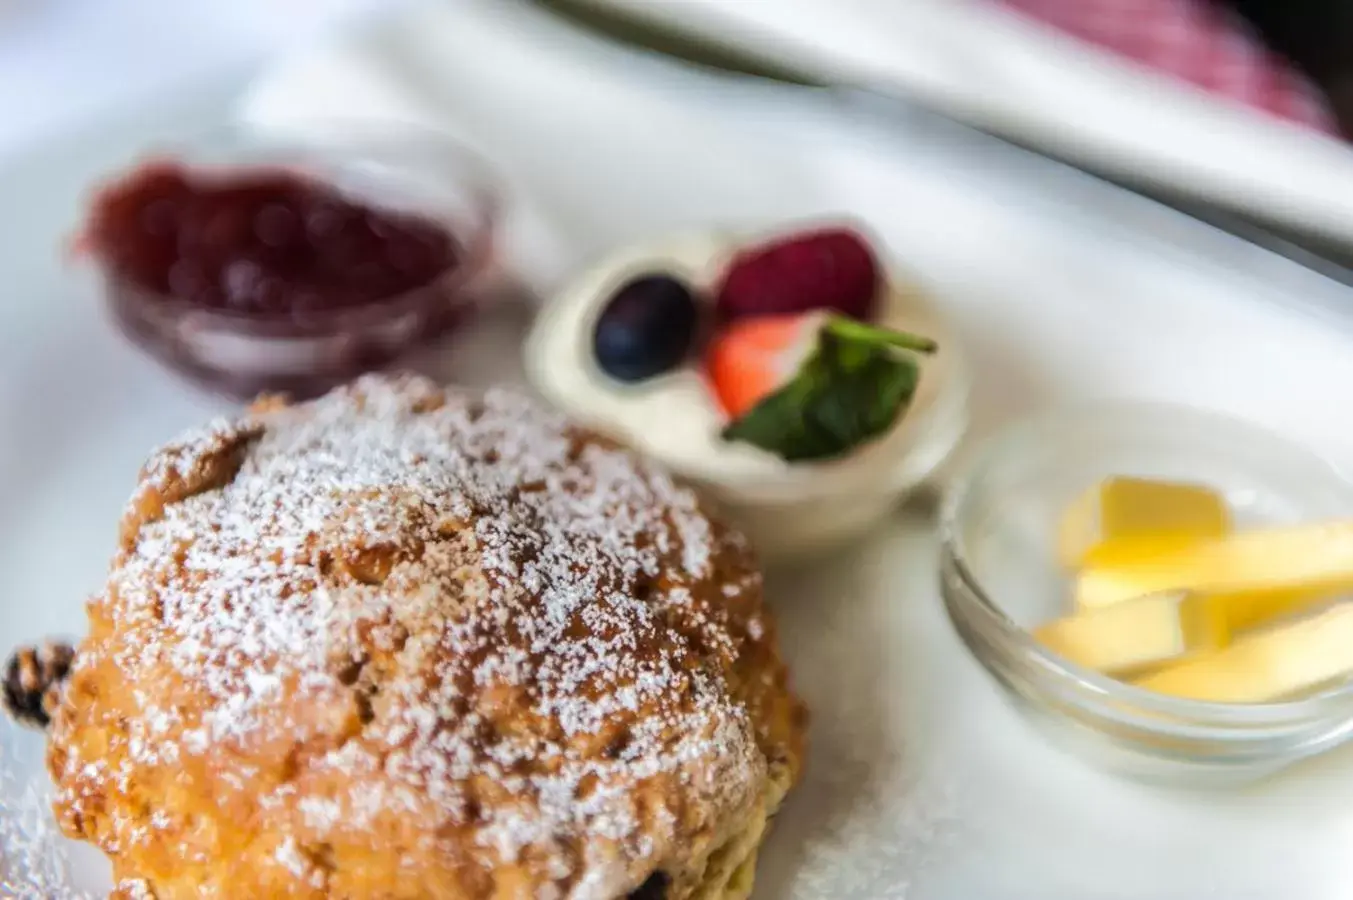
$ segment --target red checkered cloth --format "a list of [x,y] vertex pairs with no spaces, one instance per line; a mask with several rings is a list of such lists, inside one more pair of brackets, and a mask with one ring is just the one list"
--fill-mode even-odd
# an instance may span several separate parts
[[1270,52],[1243,22],[1203,0],[996,0],[1001,3],[1064,32],[1230,100],[1324,132],[1337,133],[1336,122],[1322,94],[1288,62]]

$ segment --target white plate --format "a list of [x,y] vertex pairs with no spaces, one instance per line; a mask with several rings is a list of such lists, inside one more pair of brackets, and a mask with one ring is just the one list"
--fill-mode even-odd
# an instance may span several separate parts
[[[1353,881],[1353,754],[1343,752],[1244,793],[1202,794],[1147,788],[1100,773],[1044,744],[1012,710],[952,635],[937,597],[935,547],[926,510],[912,510],[854,552],[812,571],[775,573],[770,584],[795,678],[815,713],[808,778],[781,815],[760,867],[759,899],[907,897],[911,900],[1198,900],[1202,898],[1337,900]],[[1152,206],[1002,151],[972,145],[923,119],[887,126],[843,115],[810,96],[763,94],[693,76],[680,84],[684,137],[697,145],[704,137],[694,107],[728,133],[756,134],[751,150],[783,149],[784,170],[804,175],[744,194],[747,217],[816,210],[860,214],[949,302],[976,363],[978,430],[1060,399],[1121,395],[1188,401],[1253,417],[1350,461],[1353,423],[1343,415],[1353,362],[1346,316],[1315,317],[1292,307],[1353,305],[1353,293]],[[0,547],[0,634],[7,644],[82,630],[82,599],[101,579],[120,507],[146,449],[219,406],[186,389],[123,344],[99,318],[86,286],[62,270],[58,241],[75,217],[80,187],[156,129],[189,127],[220,114],[223,92],[215,90],[44,148],[0,173]],[[757,165],[757,157],[688,158],[678,180],[663,177],[675,159],[634,154],[622,131],[594,132],[578,122],[662,114],[667,107],[632,90],[620,98],[600,91],[559,119],[531,119],[532,136],[546,146],[572,140],[569,196],[587,199],[588,249],[643,228],[680,226],[728,201],[697,191],[704,165],[726,174]],[[41,817],[40,739],[0,724],[7,779],[0,786],[0,868],[23,900],[64,899],[66,888],[30,884],[32,870],[63,866],[68,847],[32,827]],[[547,91],[525,68],[460,60],[506,118],[523,107],[513,90]],[[451,367],[463,378],[502,374],[513,327],[508,322]],[[105,866],[84,851],[69,857],[69,880],[76,890],[104,889]],[[488,144],[511,132],[483,117],[476,125]],[[561,170],[543,169],[519,174],[545,179]]]

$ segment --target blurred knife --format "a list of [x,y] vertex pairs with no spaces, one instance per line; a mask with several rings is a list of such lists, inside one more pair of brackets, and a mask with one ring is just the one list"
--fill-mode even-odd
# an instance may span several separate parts
[[[1353,247],[1324,240],[1320,236],[1281,229],[1236,210],[1140,182],[1127,175],[1084,163],[971,122],[962,122],[933,107],[927,112],[971,134],[1072,168],[1117,187],[1147,197],[1174,210],[1297,263],[1345,285],[1353,286]],[[867,97],[871,107],[878,109],[894,105],[899,112],[915,110],[915,100],[891,98],[874,90],[830,85],[810,74],[729,47],[665,29],[585,0],[533,0],[536,4],[566,18],[585,30],[633,47],[678,58],[703,67],[802,86],[830,88],[855,101]],[[1334,0],[1348,8],[1353,13],[1353,0]]]

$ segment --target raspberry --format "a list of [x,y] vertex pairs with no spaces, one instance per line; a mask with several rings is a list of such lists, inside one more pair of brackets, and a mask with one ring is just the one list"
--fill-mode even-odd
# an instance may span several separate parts
[[870,321],[876,309],[881,279],[877,262],[869,245],[858,233],[848,229],[828,229],[793,235],[743,251],[734,258],[725,274],[716,296],[717,311],[725,321],[755,316],[795,314],[819,310],[831,310],[862,321]]

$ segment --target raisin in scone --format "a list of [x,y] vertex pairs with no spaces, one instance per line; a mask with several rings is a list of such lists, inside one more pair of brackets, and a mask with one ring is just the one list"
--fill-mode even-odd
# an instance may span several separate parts
[[800,774],[805,713],[790,689],[762,597],[761,577],[743,539],[706,515],[692,492],[634,455],[509,392],[467,395],[420,379],[372,377],[306,405],[260,404],[237,420],[217,422],[155,452],[128,507],[107,585],[89,606],[89,625],[52,724],[48,765],[58,787],[57,815],[65,832],[99,846],[111,858],[122,896],[174,900],[209,898],[666,898],[745,898],[766,824]]

